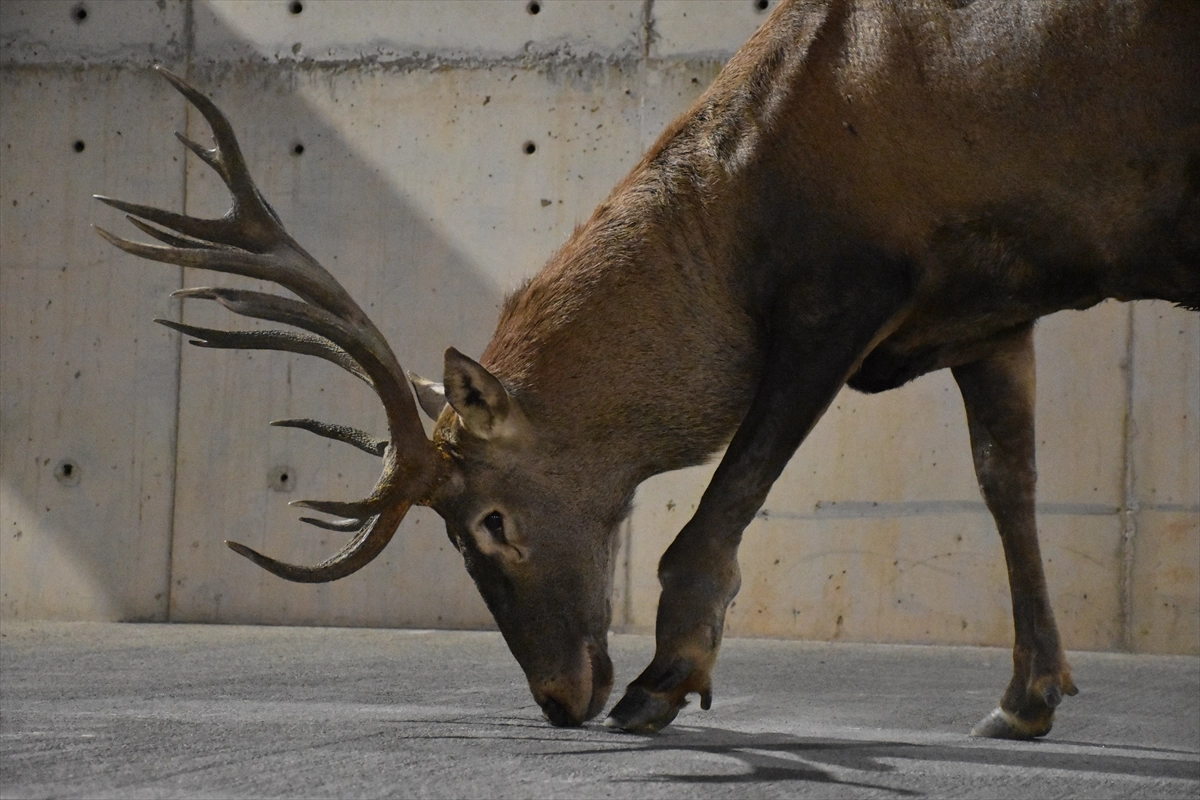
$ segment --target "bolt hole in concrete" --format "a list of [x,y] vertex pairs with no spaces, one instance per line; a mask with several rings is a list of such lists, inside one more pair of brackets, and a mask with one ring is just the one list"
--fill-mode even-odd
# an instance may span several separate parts
[[531,15],[536,15],[540,12],[541,8],[541,4],[536,0],[530,0],[526,6],[527,13]]
[[305,150],[304,144],[298,142],[293,145],[292,150],[293,155],[298,156],[302,155]]
[[81,24],[88,18],[88,9],[81,3],[72,8],[70,12],[71,17],[76,24]]
[[303,3],[298,0],[293,0],[289,5],[289,10],[293,15],[297,15],[301,13],[304,9]]
[[65,486],[74,486],[79,484],[81,477],[81,471],[78,465],[69,459],[64,459],[57,464],[54,470],[54,476],[59,483]]
[[526,141],[522,147],[524,154],[531,155],[535,153],[537,148],[535,143],[532,141]]
[[291,492],[296,484],[294,470],[287,466],[276,466],[270,472],[268,477],[269,481],[269,487],[276,492]]
[[757,11],[766,11],[769,7],[770,3],[769,0],[754,0],[754,6]]
[[86,146],[84,140],[76,140],[73,144],[73,148],[76,153],[81,153],[85,150]]

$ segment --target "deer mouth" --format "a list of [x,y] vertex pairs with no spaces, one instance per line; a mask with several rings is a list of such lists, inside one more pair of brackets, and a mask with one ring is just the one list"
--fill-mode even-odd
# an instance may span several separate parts
[[584,646],[584,655],[581,672],[573,685],[534,690],[533,694],[548,721],[556,727],[576,727],[598,715],[606,703],[612,688],[614,676],[612,663],[604,649],[588,641]]

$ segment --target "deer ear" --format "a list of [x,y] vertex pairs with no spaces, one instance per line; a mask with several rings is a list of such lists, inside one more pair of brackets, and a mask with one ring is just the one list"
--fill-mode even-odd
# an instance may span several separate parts
[[407,376],[415,392],[420,407],[431,420],[436,421],[447,403],[444,386],[421,377],[409,371]]
[[499,380],[478,363],[453,348],[449,348],[445,354],[445,364],[444,389],[445,399],[459,415],[465,428],[472,434],[483,439],[492,439],[502,433],[513,409],[513,401]]

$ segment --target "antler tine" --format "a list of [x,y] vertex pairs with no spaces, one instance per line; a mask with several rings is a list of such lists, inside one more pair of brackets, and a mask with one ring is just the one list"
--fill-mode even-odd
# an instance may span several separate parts
[[155,319],[154,322],[189,336],[196,337],[189,343],[201,347],[250,350],[277,350],[318,357],[336,364],[368,384],[373,385],[369,377],[348,353],[322,337],[293,331],[272,330],[224,331],[194,326],[163,319]]
[[212,249],[218,245],[185,236],[175,236],[145,222],[128,213],[125,218],[136,227],[159,241],[177,248],[186,249],[196,248],[205,249]]
[[385,455],[388,442],[371,436],[363,431],[347,426],[326,423],[310,419],[285,419],[270,422],[271,426],[296,428],[306,430],[317,435],[350,445],[370,454],[380,457]]
[[[177,133],[179,139],[219,175],[230,191],[233,201],[231,210],[221,219],[202,219],[106,197],[96,197],[115,208],[204,242],[225,245],[250,254],[276,257],[254,265],[244,259],[225,257],[202,265],[190,262],[181,264],[270,280],[284,286],[304,299],[367,327],[372,335],[382,340],[367,317],[340,284],[286,232],[277,214],[254,184],[230,123],[212,101],[185,81],[160,65],[155,69],[201,112],[212,131],[215,147],[208,150]],[[143,257],[179,263],[167,247],[133,253]]]
[[[427,443],[416,412],[411,394],[399,375],[399,364],[395,363],[395,370],[380,360],[380,353],[362,338],[362,330],[343,319],[319,307],[282,297],[253,291],[202,287],[174,291],[171,296],[211,299],[237,314],[287,324],[304,329],[323,337],[348,354],[353,361],[360,366],[383,401],[389,417],[389,427],[395,430],[400,424],[415,425],[421,442]],[[395,409],[404,402],[412,411],[412,417],[393,420]]]
[[390,507],[363,522],[350,542],[331,558],[313,567],[298,566],[275,560],[237,542],[225,541],[228,547],[273,574],[294,582],[309,583],[329,582],[346,576],[360,569],[372,560],[386,547],[410,506],[405,502]]
[[308,517],[301,517],[300,521],[325,530],[330,530],[342,532],[356,532],[362,527],[362,521],[357,519],[333,520],[325,520]]
[[178,134],[182,143],[219,174],[233,196],[232,209],[221,219],[203,219],[100,196],[101,201],[127,213],[133,225],[164,244],[154,245],[126,240],[97,227],[97,232],[113,245],[133,255],[157,261],[272,281],[294,292],[300,300],[259,292],[218,288],[177,290],[172,296],[213,300],[239,315],[281,323],[302,331],[220,331],[160,320],[166,326],[196,338],[193,344],[214,348],[273,349],[315,356],[336,364],[368,383],[382,400],[387,418],[389,438],[381,441],[358,429],[309,420],[284,420],[273,424],[301,428],[383,457],[383,472],[369,496],[357,502],[299,501],[292,504],[347,518],[339,521],[302,520],[329,529],[356,533],[335,556],[313,567],[285,564],[234,542],[226,542],[235,551],[280,577],[299,582],[326,582],[346,576],[365,565],[385,547],[413,502],[427,502],[444,471],[444,462],[425,435],[402,368],[381,333],[340,284],[289,235],[252,180],[230,123],[210,99],[164,68],[155,68],[202,113],[211,128],[216,147],[209,150]]
[[233,216],[241,216],[243,224],[241,232],[249,238],[258,235],[262,237],[266,250],[276,243],[278,234],[283,232],[281,221],[254,184],[231,125],[225,116],[209,98],[161,65],[154,67],[165,78],[199,110],[209,124],[217,147],[206,151],[200,146],[180,135],[181,141],[213,168],[220,176],[232,194],[234,203]]

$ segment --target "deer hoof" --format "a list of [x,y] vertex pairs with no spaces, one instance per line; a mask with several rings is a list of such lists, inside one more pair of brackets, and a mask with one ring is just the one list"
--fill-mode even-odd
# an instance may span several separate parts
[[997,707],[974,726],[970,734],[975,737],[1020,740],[1028,740],[1042,736],[1050,731],[1052,724],[1052,712],[1037,723],[1032,723],[1022,720],[1014,714]]
[[604,724],[608,727],[632,733],[652,734],[657,732],[674,720],[678,713],[686,704],[686,700],[674,701],[667,695],[653,692],[639,686],[630,686],[623,698],[614,707]]

